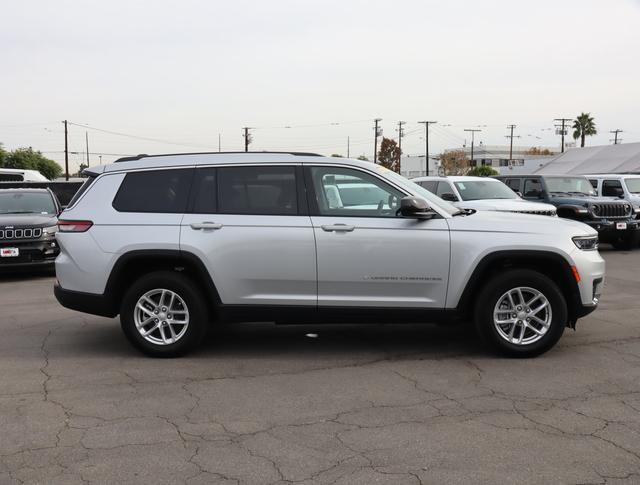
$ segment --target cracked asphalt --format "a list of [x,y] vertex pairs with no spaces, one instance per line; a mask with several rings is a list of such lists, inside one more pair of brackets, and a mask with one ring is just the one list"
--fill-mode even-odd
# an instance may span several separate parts
[[[576,333],[568,329],[555,350],[532,360],[508,360],[488,354],[465,327],[399,325],[298,327],[252,324],[216,328],[197,355],[173,360],[154,360],[140,355],[127,344],[116,320],[87,316],[61,308],[52,296],[52,277],[5,277],[0,280],[0,483],[305,484],[426,484],[485,483],[560,484],[640,483],[640,252],[602,251],[609,267],[601,308],[580,322]],[[319,338],[304,336],[313,331]]]

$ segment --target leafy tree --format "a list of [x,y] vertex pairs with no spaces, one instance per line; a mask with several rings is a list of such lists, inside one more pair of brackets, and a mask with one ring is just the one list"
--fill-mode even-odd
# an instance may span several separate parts
[[0,167],[4,167],[4,163],[8,154],[1,143],[0,144]]
[[472,168],[465,174],[471,176],[489,177],[496,176],[500,173],[488,165],[481,165]]
[[5,168],[24,169],[37,170],[51,181],[62,174],[62,168],[56,162],[43,156],[40,151],[35,151],[30,147],[28,148],[20,148],[8,153],[2,162],[1,166]]
[[444,175],[465,175],[469,170],[469,160],[463,150],[451,150],[441,154],[440,157],[441,166],[444,172]]
[[383,166],[391,170],[393,170],[399,173],[400,168],[398,162],[400,158],[401,151],[396,142],[392,139],[383,137],[378,155],[378,163]]
[[365,155],[361,155],[357,157],[358,160],[365,161],[369,161],[369,160]]
[[553,152],[548,149],[541,149],[538,147],[531,147],[529,150],[525,151],[525,155],[554,155],[554,152]]
[[581,147],[585,147],[585,136],[592,136],[597,134],[596,126],[593,117],[590,116],[590,113],[583,113],[578,116],[574,122],[573,127],[574,131],[573,133],[573,137],[576,141],[579,137],[581,141]]

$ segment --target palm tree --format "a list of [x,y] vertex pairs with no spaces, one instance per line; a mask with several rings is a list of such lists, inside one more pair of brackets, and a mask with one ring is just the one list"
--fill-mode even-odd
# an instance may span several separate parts
[[585,136],[592,136],[598,133],[597,132],[594,120],[590,115],[590,113],[583,113],[578,116],[574,122],[573,127],[574,131],[573,133],[573,137],[576,141],[579,137],[581,140],[581,147],[585,147]]

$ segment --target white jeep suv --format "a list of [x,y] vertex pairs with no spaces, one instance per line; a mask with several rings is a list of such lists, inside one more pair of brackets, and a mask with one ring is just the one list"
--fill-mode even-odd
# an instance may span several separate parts
[[368,162],[295,153],[205,153],[132,157],[89,169],[89,179],[60,217],[57,237],[62,251],[56,261],[55,296],[65,307],[110,318],[119,314],[124,333],[135,347],[152,356],[178,356],[196,347],[211,322],[274,321],[278,323],[343,322],[474,322],[481,336],[503,354],[529,357],[546,351],[556,343],[565,329],[596,308],[604,280],[604,263],[597,250],[597,231],[579,222],[534,215],[462,211],[392,171]]

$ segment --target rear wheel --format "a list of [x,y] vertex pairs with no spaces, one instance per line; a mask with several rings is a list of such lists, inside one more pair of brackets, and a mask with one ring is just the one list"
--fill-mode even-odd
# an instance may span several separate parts
[[173,357],[183,355],[197,347],[205,333],[208,316],[203,296],[192,280],[179,273],[166,271],[159,271],[143,276],[133,284],[124,297],[121,310],[121,326],[128,340],[137,348],[145,354],[156,357]]
[[532,357],[542,354],[554,346],[562,335],[568,319],[567,305],[564,296],[555,283],[546,276],[531,270],[521,269],[508,271],[491,279],[478,296],[475,311],[475,321],[478,332],[493,348],[503,354],[515,357]]

